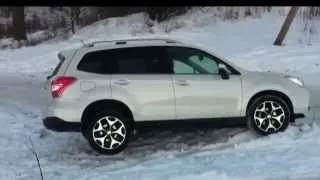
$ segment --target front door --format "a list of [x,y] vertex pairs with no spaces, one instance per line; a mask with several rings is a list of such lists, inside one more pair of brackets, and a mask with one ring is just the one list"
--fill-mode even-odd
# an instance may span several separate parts
[[229,117],[236,117],[240,115],[241,105],[241,83],[240,76],[231,74],[229,79],[222,79],[218,71],[218,64],[223,62],[212,55],[201,50],[187,47],[168,47],[166,50],[169,61],[173,67],[172,69],[173,73],[173,84],[175,96],[176,118],[179,119],[206,118]]

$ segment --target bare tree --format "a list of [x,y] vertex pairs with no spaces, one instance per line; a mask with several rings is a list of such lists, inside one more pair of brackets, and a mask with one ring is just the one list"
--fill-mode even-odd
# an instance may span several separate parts
[[73,6],[75,7],[64,7],[64,12],[65,12],[68,19],[67,21],[70,23],[71,29],[71,31],[74,35],[75,33],[76,26],[78,26],[80,25],[80,15],[82,11],[83,8],[78,6]]
[[292,23],[292,22],[298,11],[299,7],[292,7],[289,12],[285,20],[277,37],[274,43],[274,45],[282,45],[282,43]]
[[8,17],[10,16],[10,7],[6,6],[2,6],[1,8],[0,6],[0,13],[1,17],[9,18]]
[[146,7],[145,9],[149,16],[152,20],[156,20],[160,22],[168,19],[171,17],[185,13],[191,7],[186,6],[182,6],[164,7],[158,6],[156,7],[152,6],[150,7]]
[[24,11],[24,7],[22,6],[20,7],[12,7],[12,13],[13,23],[13,27],[14,33],[13,31],[14,39],[19,41],[22,40],[27,40],[25,24]]

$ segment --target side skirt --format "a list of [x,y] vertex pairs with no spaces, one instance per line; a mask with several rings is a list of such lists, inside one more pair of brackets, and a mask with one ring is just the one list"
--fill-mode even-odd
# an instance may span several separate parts
[[209,118],[195,119],[165,120],[140,121],[136,121],[135,123],[135,127],[137,130],[154,129],[168,129],[172,130],[172,129],[176,130],[195,129],[203,128],[205,129],[210,128],[214,128],[235,127],[241,127],[246,125],[246,118],[244,117],[232,117],[228,118]]

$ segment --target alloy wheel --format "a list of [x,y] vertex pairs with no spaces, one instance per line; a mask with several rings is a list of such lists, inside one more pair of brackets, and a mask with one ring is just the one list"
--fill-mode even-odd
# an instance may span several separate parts
[[94,142],[100,147],[104,149],[110,150],[115,149],[121,145],[124,141],[126,137],[126,130],[125,126],[121,120],[116,117],[112,116],[107,116],[100,119],[94,124],[92,132]]
[[265,132],[266,132],[270,133],[278,131],[283,125],[285,118],[285,112],[283,107],[278,103],[274,101],[265,101],[260,104],[257,107],[254,112],[254,121],[259,129]]

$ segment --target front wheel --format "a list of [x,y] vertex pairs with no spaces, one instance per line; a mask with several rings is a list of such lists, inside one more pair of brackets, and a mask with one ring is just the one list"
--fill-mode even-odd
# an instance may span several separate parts
[[289,124],[289,122],[292,116],[289,106],[283,99],[277,96],[271,95],[264,95],[255,99],[249,106],[247,114],[247,123],[248,127],[260,135],[267,135],[272,134],[286,130]]
[[131,133],[131,129],[129,123],[130,122],[128,118],[124,116],[120,113],[116,111],[103,111],[98,113],[94,116],[92,121],[89,122],[87,128],[86,133],[86,137],[91,147],[98,152],[102,154],[108,155],[115,154],[121,152],[125,147],[126,149]]

